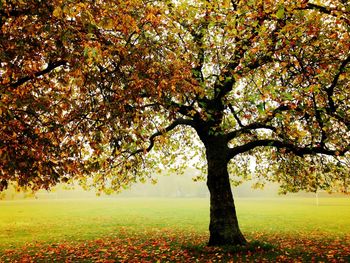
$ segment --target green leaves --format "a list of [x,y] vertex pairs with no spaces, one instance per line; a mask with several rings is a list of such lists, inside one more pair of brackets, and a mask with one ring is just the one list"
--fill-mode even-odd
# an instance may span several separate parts
[[278,9],[278,10],[275,15],[277,15],[275,16],[279,19],[284,19],[285,15],[285,10],[284,6],[281,5]]
[[265,104],[263,103],[261,103],[257,105],[257,108],[260,114],[263,114],[265,111]]
[[[128,0],[116,5],[115,1],[52,1],[48,4],[38,1],[30,0],[11,5],[1,1],[2,40],[0,54],[1,64],[0,121],[0,152],[2,179],[24,185],[48,188],[57,182],[49,174],[54,173],[63,178],[95,178],[94,185],[101,190],[116,190],[136,180],[150,177],[151,169],[158,170],[168,163],[176,164],[175,158],[186,145],[195,144],[193,133],[178,129],[173,133],[152,138],[178,118],[186,120],[186,127],[194,128],[202,136],[230,136],[230,146],[244,146],[258,140],[278,140],[298,150],[307,148],[308,153],[318,152],[344,154],[350,144],[349,129],[349,34],[341,3],[338,7],[311,5],[301,1],[241,1],[236,5],[231,1],[152,1],[147,4],[142,1]],[[169,156],[168,162],[156,155]],[[148,152],[151,148],[157,152],[153,155]]]

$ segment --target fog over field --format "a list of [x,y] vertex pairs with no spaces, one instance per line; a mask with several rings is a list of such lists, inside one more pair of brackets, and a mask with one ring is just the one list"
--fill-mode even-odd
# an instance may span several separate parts
[[[63,185],[59,185],[50,191],[42,190],[34,194],[30,192],[24,193],[17,193],[12,187],[0,195],[2,200],[9,200],[26,198],[33,199],[70,199],[99,198],[132,198],[136,197],[167,198],[209,198],[209,193],[205,181],[195,181],[192,179],[201,174],[197,169],[190,168],[182,175],[173,174],[169,175],[156,175],[157,183],[153,184],[149,181],[132,185],[128,189],[124,189],[119,193],[97,196],[94,190],[88,191],[84,190],[77,184],[71,186]],[[262,189],[254,189],[252,181],[248,181],[238,186],[232,186],[233,193],[235,198],[258,198],[308,197],[313,198],[317,197],[315,193],[290,193],[286,195],[278,195],[278,184],[269,183]],[[340,196],[337,194],[329,194],[322,191],[316,194],[319,197],[331,197]]]

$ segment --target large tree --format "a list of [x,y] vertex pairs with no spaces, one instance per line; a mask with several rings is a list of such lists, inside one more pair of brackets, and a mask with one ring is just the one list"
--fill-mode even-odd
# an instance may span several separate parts
[[[0,72],[1,79],[0,102],[0,166],[1,188],[5,188],[9,182],[34,189],[49,188],[56,183],[77,180],[100,191],[115,191],[128,184],[151,177],[153,172],[166,166],[178,167],[181,159],[185,165],[190,156],[203,153],[207,169],[207,183],[210,193],[210,245],[242,244],[246,241],[239,228],[229,179],[248,179],[250,172],[258,182],[273,181],[279,182],[283,191],[334,189],[346,192],[349,183],[350,117],[349,72],[350,68],[349,5],[342,0],[322,1],[234,0],[210,1],[200,0],[162,1],[118,0],[96,1],[32,1],[0,1]],[[255,162],[254,172],[250,163]]]

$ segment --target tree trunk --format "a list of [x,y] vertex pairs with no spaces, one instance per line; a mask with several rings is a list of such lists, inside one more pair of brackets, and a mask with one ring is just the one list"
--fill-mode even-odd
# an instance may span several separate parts
[[206,154],[208,165],[207,185],[210,192],[210,224],[209,229],[210,233],[209,246],[234,245],[242,245],[247,243],[239,228],[233,197],[230,184],[228,171],[227,167],[228,163],[227,153],[228,149],[226,142],[220,142],[220,140],[215,140],[206,145]]

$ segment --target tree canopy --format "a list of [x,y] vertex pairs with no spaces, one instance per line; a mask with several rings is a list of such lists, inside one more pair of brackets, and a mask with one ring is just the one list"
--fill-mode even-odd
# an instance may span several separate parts
[[[209,123],[208,132],[225,134],[231,146],[230,159],[242,153],[254,154],[258,163],[257,169],[274,167],[268,178],[293,185],[293,189],[331,186],[335,179],[346,179],[340,169],[350,165],[344,157],[349,149],[349,16],[349,5],[336,1],[319,5],[303,1],[280,2],[276,1],[142,1],[53,1],[49,3],[38,1],[1,1],[1,143],[0,148],[2,179],[16,181],[21,185],[29,184],[32,188],[47,187],[63,178],[69,179],[74,173],[97,171],[102,179],[110,169],[122,169],[122,162],[128,169],[120,171],[126,177],[116,180],[117,187],[133,178],[126,174],[142,166],[154,166],[138,156],[148,152],[159,142],[159,149],[172,153],[175,149],[168,149],[169,138],[166,133],[181,125],[194,126],[197,121]],[[184,139],[188,132],[182,131],[174,140]]]
[[149,177],[155,169],[168,165],[178,166],[182,157],[185,165],[191,154],[200,153],[208,163],[208,186],[213,196],[215,191],[211,184],[225,178],[227,173],[220,168],[228,165],[232,175],[248,179],[250,171],[249,158],[256,163],[253,173],[258,182],[275,181],[280,183],[283,191],[330,189],[346,192],[349,183],[350,113],[349,65],[350,61],[350,5],[343,0],[319,1],[238,0],[208,1],[202,0],[160,1],[118,0],[96,1],[42,1],[38,0],[22,1],[0,1],[0,73],[1,79],[0,102],[0,161],[1,188],[5,188],[9,181],[35,189],[48,188],[60,181],[77,180],[86,185],[93,185],[102,191],[118,190],[122,186]]

